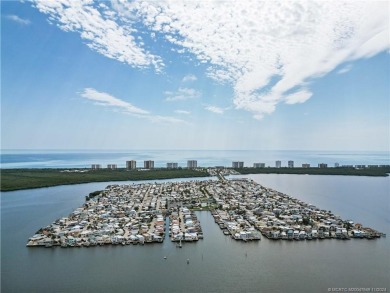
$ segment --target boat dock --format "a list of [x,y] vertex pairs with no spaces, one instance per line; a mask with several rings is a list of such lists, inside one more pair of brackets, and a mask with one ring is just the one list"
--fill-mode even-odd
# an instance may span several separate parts
[[178,241],[184,241],[188,242],[197,241],[200,239],[203,239],[203,234],[201,226],[194,212],[185,207],[181,207],[171,212],[170,216],[170,230],[169,234],[171,241],[175,242]]

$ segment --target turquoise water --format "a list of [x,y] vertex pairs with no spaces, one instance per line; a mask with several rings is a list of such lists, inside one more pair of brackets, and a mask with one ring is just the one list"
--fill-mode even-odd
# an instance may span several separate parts
[[198,150],[152,150],[120,151],[49,151],[25,150],[21,151],[9,150],[2,150],[1,157],[1,168],[74,168],[89,167],[93,164],[100,164],[104,167],[108,164],[116,164],[120,167],[125,167],[126,160],[137,160],[137,167],[142,167],[144,160],[155,160],[155,167],[166,167],[166,162],[177,162],[181,167],[185,167],[187,160],[198,160],[198,166],[208,167],[211,166],[232,166],[232,161],[244,161],[245,166],[253,167],[253,163],[264,163],[268,166],[275,166],[275,160],[282,160],[282,166],[287,166],[287,160],[293,160],[296,166],[300,166],[304,163],[308,163],[315,167],[320,163],[326,163],[330,166],[334,166],[335,162],[341,165],[372,164],[383,164],[390,165],[390,152],[351,152],[329,151],[270,151],[266,150],[262,151],[254,150],[245,151],[223,150],[206,151]]
[[[1,292],[328,292],[328,288],[362,287],[367,288],[390,288],[390,239],[340,241],[336,240],[290,241],[271,241],[264,238],[260,242],[241,243],[224,236],[209,212],[198,212],[205,238],[195,243],[185,243],[182,249],[177,249],[167,238],[164,243],[141,246],[111,246],[67,249],[26,248],[26,241],[36,230],[69,213],[84,202],[84,196],[92,191],[103,188],[110,183],[85,184],[1,193],[1,287]],[[248,175],[259,183],[294,196],[340,215],[344,219],[349,218],[389,234],[390,196],[390,178],[333,176],[276,175]]]

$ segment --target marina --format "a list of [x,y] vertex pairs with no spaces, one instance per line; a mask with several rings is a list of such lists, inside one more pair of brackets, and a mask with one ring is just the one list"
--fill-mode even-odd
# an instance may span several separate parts
[[350,220],[345,220],[329,211],[320,209],[315,206],[261,185],[250,179],[227,179],[219,173],[218,180],[154,183],[123,185],[109,185],[104,190],[91,193],[81,207],[76,209],[68,216],[56,220],[50,225],[40,229],[28,240],[27,247],[41,246],[49,248],[54,246],[67,247],[84,247],[108,245],[120,245],[156,243],[163,243],[168,225],[170,241],[178,243],[177,247],[182,248],[182,242],[193,242],[203,238],[202,227],[193,210],[209,210],[225,236],[245,242],[261,240],[261,235],[273,240],[319,240],[333,238],[347,240],[354,238],[362,238],[371,239],[384,237],[385,234]]

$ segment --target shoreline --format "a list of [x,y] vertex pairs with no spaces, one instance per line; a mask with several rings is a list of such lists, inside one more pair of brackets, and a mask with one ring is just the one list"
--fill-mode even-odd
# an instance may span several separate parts
[[216,172],[224,175],[233,174],[241,175],[258,174],[282,174],[305,175],[322,175],[357,176],[380,177],[388,177],[390,172],[390,167],[366,168],[359,169],[353,168],[277,168],[266,167],[268,168],[246,168],[234,169],[230,168],[220,169],[211,168],[183,169],[168,169],[164,168],[145,170],[135,170],[129,171],[125,169],[110,170],[106,169],[96,170],[75,168],[65,169],[61,168],[35,169],[19,168],[21,169],[0,169],[1,175],[1,186],[0,191],[3,192],[41,188],[58,186],[99,182],[120,181],[162,180],[167,179],[175,179],[197,177],[210,177]]

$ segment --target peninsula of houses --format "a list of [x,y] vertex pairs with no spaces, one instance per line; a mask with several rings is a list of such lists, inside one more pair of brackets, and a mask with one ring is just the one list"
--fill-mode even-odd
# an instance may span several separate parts
[[210,180],[119,185],[109,185],[104,190],[91,193],[86,198],[86,202],[66,217],[57,219],[51,224],[38,230],[35,235],[28,239],[27,246],[62,247],[86,247],[100,245],[113,245],[146,244],[154,242],[160,243],[168,238],[180,247],[185,241],[197,241],[204,238],[201,225],[194,211],[199,210],[211,211],[216,223],[221,229],[221,233],[240,241],[256,241],[261,239],[261,235],[274,240],[320,240],[333,238],[347,240],[353,238],[372,239],[386,235],[350,220],[344,220],[328,211],[321,209],[282,193],[263,186],[249,179],[235,179],[227,180],[221,173],[218,180]]

